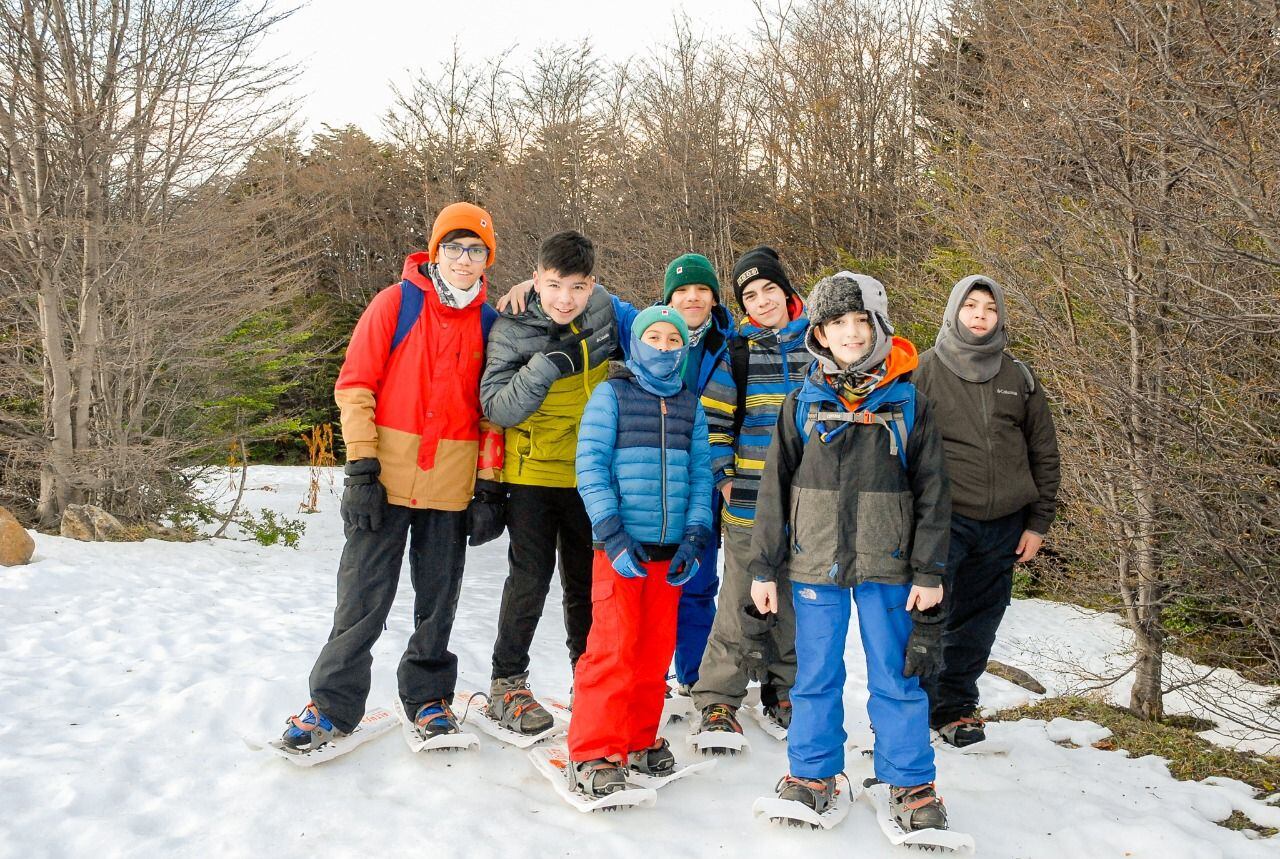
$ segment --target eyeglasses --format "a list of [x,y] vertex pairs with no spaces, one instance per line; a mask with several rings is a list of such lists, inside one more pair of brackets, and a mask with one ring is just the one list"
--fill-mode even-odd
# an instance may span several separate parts
[[447,260],[459,260],[465,252],[471,262],[480,263],[485,262],[490,254],[487,246],[482,245],[469,247],[454,243],[441,243],[439,249]]

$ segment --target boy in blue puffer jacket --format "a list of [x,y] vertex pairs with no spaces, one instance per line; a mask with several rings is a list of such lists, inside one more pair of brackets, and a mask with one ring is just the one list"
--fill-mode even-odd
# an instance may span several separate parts
[[697,397],[685,388],[681,373],[690,333],[679,313],[669,306],[653,306],[639,313],[632,325],[628,376],[599,385],[586,406],[579,434],[576,461],[578,484],[596,538],[592,581],[593,625],[575,675],[575,701],[568,739],[572,788],[590,796],[603,796],[626,787],[626,767],[659,777],[674,770],[675,760],[666,741],[657,736],[666,688],[666,672],[675,648],[677,614],[682,585],[696,573],[703,548],[712,537],[710,453],[706,421]]

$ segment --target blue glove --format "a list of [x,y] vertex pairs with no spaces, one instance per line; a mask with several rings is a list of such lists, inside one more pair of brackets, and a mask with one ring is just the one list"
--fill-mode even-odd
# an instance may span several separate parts
[[605,519],[596,530],[605,544],[605,552],[616,572],[624,578],[644,578],[648,576],[641,563],[649,561],[649,557],[641,545],[626,532],[619,517],[615,515]]
[[712,537],[710,530],[703,526],[691,526],[686,530],[680,546],[671,560],[666,579],[671,586],[681,586],[688,582],[698,571],[700,564],[700,557],[705,547]]

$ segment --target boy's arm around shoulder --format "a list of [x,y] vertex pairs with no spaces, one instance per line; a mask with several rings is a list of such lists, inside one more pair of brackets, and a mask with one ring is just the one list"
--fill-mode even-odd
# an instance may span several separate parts
[[523,354],[517,337],[525,326],[515,320],[504,317],[494,322],[486,346],[486,364],[480,385],[481,407],[486,417],[495,424],[504,427],[512,427],[524,421],[540,407],[551,386],[560,376],[553,362],[541,353],[542,341],[530,355]]
[[639,311],[635,306],[606,290],[611,302],[615,320],[615,328],[618,341],[624,360],[630,358],[630,345],[632,326]]
[[789,534],[788,509],[793,480],[803,456],[804,442],[795,424],[796,394],[793,390],[786,398],[779,413],[778,422],[766,456],[765,468],[759,482],[755,518],[752,528],[752,548],[748,571],[754,580],[775,581],[779,570],[789,559]]
[[583,500],[586,511],[594,527],[609,517],[619,515],[619,499],[614,489],[613,470],[619,415],[618,401],[613,385],[605,383],[597,386],[586,404],[579,430],[575,462],[579,493]]
[[711,530],[713,523],[713,515],[711,507],[711,495],[714,485],[712,475],[707,423],[703,407],[695,400],[695,412],[690,461],[689,498],[689,515],[686,522],[686,529],[697,525]]
[[907,474],[914,500],[914,531],[911,562],[914,586],[935,587],[941,585],[949,548],[951,509],[950,488],[945,466],[945,454],[941,435],[930,408],[928,398],[917,391],[915,422],[907,444],[908,458]]
[[1056,439],[1056,430],[1052,414],[1042,384],[1036,383],[1026,402],[1026,414],[1023,429],[1027,444],[1029,467],[1040,497],[1029,508],[1025,529],[1042,536],[1046,534],[1056,515],[1057,495],[1060,483],[1060,457]]
[[362,313],[353,331],[335,386],[335,401],[340,410],[341,432],[348,460],[376,458],[378,454],[378,436],[375,422],[376,396],[383,383],[399,309],[400,289],[398,284],[380,291]]

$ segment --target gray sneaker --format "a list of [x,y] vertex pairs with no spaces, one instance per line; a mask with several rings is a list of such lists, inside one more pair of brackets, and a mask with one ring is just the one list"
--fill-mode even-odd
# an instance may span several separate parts
[[986,740],[985,729],[985,721],[978,716],[968,716],[952,721],[941,726],[936,729],[943,741],[952,746],[961,748],[979,743]]
[[570,783],[571,790],[592,797],[603,797],[627,788],[626,774],[623,764],[602,758],[579,762],[572,762],[565,771]]
[[528,672],[505,678],[492,679],[488,700],[488,714],[505,728],[526,735],[534,735],[550,729],[554,723],[553,717],[533,696],[527,684]]
[[646,775],[662,777],[669,775],[675,770],[676,760],[668,742],[665,738],[659,738],[659,743],[657,747],[631,752],[628,757],[628,762],[630,769]]
[[942,798],[937,795],[933,783],[907,787],[890,786],[890,809],[895,819],[904,832],[910,832],[926,829],[947,829],[947,817]]
[[779,799],[799,802],[814,810],[818,814],[823,814],[831,807],[837,792],[835,777],[816,779],[803,779],[788,775],[781,778],[776,787]]

